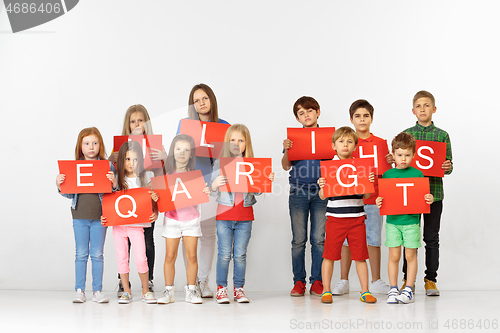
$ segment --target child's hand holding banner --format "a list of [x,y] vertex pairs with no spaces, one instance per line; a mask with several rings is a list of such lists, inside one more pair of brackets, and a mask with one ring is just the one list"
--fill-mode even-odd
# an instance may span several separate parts
[[384,198],[380,210],[380,215],[392,215],[409,214],[430,213],[430,205],[425,202],[425,195],[430,193],[428,178],[383,178],[379,180],[379,196]]
[[228,182],[225,186],[220,186],[219,190],[223,192],[261,193],[271,193],[272,189],[272,183],[269,177],[272,171],[272,158],[236,158],[224,157],[220,159],[220,166],[221,174],[227,177]]
[[153,212],[151,195],[148,188],[136,188],[103,195],[102,208],[102,214],[106,219],[106,226],[123,225],[141,223],[149,223]]
[[71,160],[69,161],[58,161],[59,171],[60,174],[64,174],[66,178],[60,186],[61,190],[61,193],[69,194],[80,193],[112,193],[112,185],[110,181],[106,176],[110,170],[109,162],[106,160]]
[[326,161],[320,161],[321,177],[326,179],[326,183],[323,189],[324,197],[329,197],[349,195],[370,193],[374,193],[374,183],[370,182],[369,177],[371,172],[373,172],[373,161],[370,159],[357,158],[359,159],[349,159]]
[[196,151],[196,156],[200,156],[218,158],[221,153],[226,132],[230,125],[228,124],[200,121],[188,119],[182,119],[181,122],[180,133],[190,135],[194,139]]
[[287,128],[287,138],[292,141],[293,145],[288,151],[288,161],[299,160],[312,160],[331,159],[335,156],[335,152],[333,149],[331,144],[332,136],[335,131],[335,127],[324,127],[320,128]]

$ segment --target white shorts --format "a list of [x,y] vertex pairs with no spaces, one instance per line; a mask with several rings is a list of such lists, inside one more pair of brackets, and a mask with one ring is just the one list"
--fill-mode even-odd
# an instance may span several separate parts
[[180,238],[184,236],[193,237],[202,237],[200,222],[200,217],[196,218],[196,219],[184,221],[180,221],[164,217],[164,221],[163,225],[162,236],[165,238]]

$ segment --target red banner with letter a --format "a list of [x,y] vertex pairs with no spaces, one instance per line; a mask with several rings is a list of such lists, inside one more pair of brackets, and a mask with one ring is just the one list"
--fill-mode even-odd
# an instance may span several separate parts
[[150,157],[151,148],[161,150],[163,149],[162,142],[162,135],[131,135],[129,136],[114,136],[114,152],[118,152],[123,143],[130,141],[134,141],[138,142],[141,146],[143,152],[144,164],[144,169],[151,169],[162,168],[162,164],[161,161],[153,161]]
[[416,152],[415,156],[410,165],[422,171],[425,176],[444,177],[445,172],[442,166],[446,159],[446,153],[447,143],[431,141],[416,140]]
[[320,128],[287,128],[287,138],[292,141],[293,145],[288,151],[288,161],[301,160],[311,160],[332,159],[336,154],[332,147],[332,136],[335,131],[335,127],[324,127]]
[[430,213],[430,205],[425,202],[425,195],[430,193],[428,178],[391,178],[387,179],[379,179],[379,196],[384,198],[380,211],[380,215],[418,214],[421,213]]
[[106,218],[107,226],[122,225],[141,223],[150,223],[149,219],[153,212],[151,195],[148,188],[136,188],[103,195],[102,208],[102,215]]
[[166,176],[156,177],[152,177],[152,186],[155,192],[158,193],[159,198],[157,202],[159,212],[164,212],[204,203],[209,201],[208,195],[202,191],[206,187],[203,176],[200,170],[196,170],[188,172],[172,174]]
[[373,164],[371,159],[344,159],[343,160],[321,161],[321,177],[326,179],[326,183],[323,189],[324,197],[331,197],[349,195],[370,193],[374,193],[374,183],[369,182],[369,175],[373,170]]
[[194,139],[196,151],[196,156],[218,158],[221,154],[226,131],[231,126],[228,124],[200,121],[188,119],[182,119],[181,122],[180,133],[190,135]]
[[389,153],[386,139],[375,142],[367,142],[359,143],[356,150],[352,154],[352,158],[363,158],[372,159],[373,163],[375,175],[383,175],[383,173],[391,168],[391,166],[386,159],[386,155]]
[[229,182],[225,185],[220,187],[219,190],[223,192],[263,193],[271,193],[272,189],[272,183],[268,178],[272,170],[272,158],[220,158],[220,166],[221,174],[226,176]]
[[105,160],[71,160],[69,161],[58,161],[59,173],[65,175],[65,180],[61,185],[61,193],[112,193],[112,185],[110,181],[106,176],[110,170],[109,161]]

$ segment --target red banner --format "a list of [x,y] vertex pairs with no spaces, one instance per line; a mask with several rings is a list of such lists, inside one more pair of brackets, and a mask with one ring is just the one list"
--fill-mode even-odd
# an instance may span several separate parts
[[106,175],[110,170],[109,161],[105,160],[72,160],[70,161],[58,161],[59,173],[65,175],[65,180],[61,185],[61,193],[112,193],[112,186],[111,182]]
[[446,159],[446,153],[447,143],[431,141],[416,140],[416,152],[415,156],[410,165],[422,171],[425,176],[444,177],[445,172],[442,166]]
[[144,164],[144,169],[151,169],[162,168],[162,164],[161,161],[153,161],[150,157],[151,148],[161,150],[163,149],[162,142],[162,135],[131,135],[129,136],[114,136],[114,152],[118,152],[123,143],[130,141],[134,141],[138,142],[141,146],[143,152]]
[[386,161],[386,156],[389,152],[386,140],[375,142],[367,142],[359,143],[356,149],[352,154],[352,158],[367,158],[372,160],[374,168],[375,175],[383,175],[384,172],[391,169],[391,165]]
[[221,155],[225,134],[230,125],[228,124],[200,121],[188,119],[182,119],[181,122],[180,133],[190,135],[194,139],[196,150],[196,156],[200,156],[217,158]]
[[209,201],[208,195],[202,191],[206,186],[202,174],[200,170],[196,170],[188,172],[172,174],[164,176],[152,178],[152,186],[155,192],[158,193],[159,198],[157,202],[159,212],[164,212],[204,203]]
[[323,188],[324,197],[331,197],[349,195],[370,193],[374,193],[374,183],[369,181],[369,176],[373,169],[373,164],[371,159],[344,159],[343,160],[321,161],[321,177],[326,179],[326,184]]
[[379,196],[384,198],[380,210],[380,215],[392,215],[409,214],[430,213],[430,205],[425,202],[425,195],[430,193],[428,178],[390,178],[386,179],[379,179]]
[[220,166],[221,174],[226,176],[229,182],[225,185],[220,187],[219,190],[223,192],[261,193],[271,193],[272,189],[272,183],[269,179],[269,176],[272,171],[272,158],[220,158]]
[[324,127],[320,128],[287,128],[287,138],[292,141],[293,145],[288,151],[288,161],[299,160],[311,160],[332,159],[336,154],[332,147],[332,136],[335,131],[335,127]]
[[141,223],[150,223],[149,219],[153,212],[152,207],[152,201],[149,188],[136,188],[103,195],[102,208],[102,215],[106,218],[107,226],[122,225]]

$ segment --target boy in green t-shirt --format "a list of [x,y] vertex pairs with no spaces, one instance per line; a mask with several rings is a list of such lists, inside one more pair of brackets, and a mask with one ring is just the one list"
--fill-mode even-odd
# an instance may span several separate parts
[[[386,240],[385,244],[389,249],[388,272],[391,288],[388,295],[387,304],[410,303],[414,302],[413,291],[414,282],[416,278],[418,266],[417,257],[417,248],[421,246],[420,214],[403,214],[399,215],[388,215],[386,219]],[[415,155],[416,141],[414,137],[410,134],[403,132],[395,137],[391,144],[396,167],[385,172],[382,178],[410,178],[423,177],[422,172],[410,166],[410,164]],[[401,244],[405,249],[405,255],[407,262],[407,270],[408,278],[406,286],[400,293],[397,286],[397,281],[400,257],[401,257]],[[430,205],[433,201],[433,194],[425,194],[425,202]],[[383,197],[378,197],[376,201],[379,210],[383,202]]]

